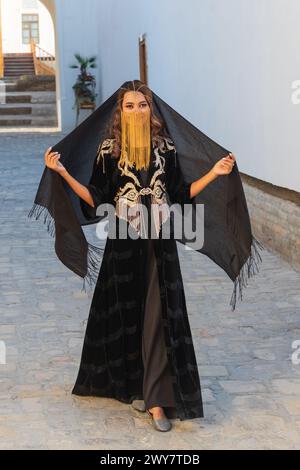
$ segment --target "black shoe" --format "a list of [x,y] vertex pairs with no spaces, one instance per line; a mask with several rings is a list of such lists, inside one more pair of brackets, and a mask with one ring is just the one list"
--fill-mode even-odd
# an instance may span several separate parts
[[153,415],[147,408],[146,410],[148,414],[151,418],[152,423],[155,429],[159,431],[166,432],[170,430],[171,430],[172,426],[171,422],[165,417],[157,419],[153,417]]

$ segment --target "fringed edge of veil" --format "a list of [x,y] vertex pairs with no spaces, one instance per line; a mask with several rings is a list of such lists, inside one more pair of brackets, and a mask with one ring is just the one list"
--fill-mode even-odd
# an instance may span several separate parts
[[[87,292],[87,286],[89,286],[91,290],[96,283],[99,273],[100,265],[102,260],[105,247],[100,247],[92,244],[86,240],[87,246],[87,272],[85,276],[79,276],[83,278],[83,282],[81,291]],[[51,214],[47,207],[41,205],[35,202],[32,206],[30,210],[27,214],[28,218],[33,218],[37,221],[43,215],[44,217],[43,222],[46,226],[47,231],[51,237],[55,238],[56,233],[55,226],[55,220]]]
[[265,250],[265,247],[257,239],[253,234],[252,236],[251,249],[249,257],[248,257],[234,281],[234,286],[231,298],[230,304],[233,312],[235,310],[237,297],[242,301],[243,297],[243,289],[247,287],[249,278],[250,278],[257,274],[259,271],[260,266],[259,265],[262,261],[261,254],[260,256],[259,250]]
[[[259,250],[265,250],[265,247],[257,239],[253,234],[252,236],[251,250],[249,256],[243,265],[239,273],[235,278],[233,290],[231,297],[230,304],[232,311],[235,311],[237,299],[241,301],[243,300],[243,289],[247,287],[249,279],[258,273],[262,259]],[[83,280],[83,283],[81,291],[87,292],[87,287],[92,289],[96,282],[99,274],[99,271],[105,248],[94,245],[86,240],[87,246],[87,271],[85,276],[82,276]],[[42,216],[44,216],[43,221],[50,236],[54,238],[56,233],[55,226],[55,221],[48,208],[37,203],[34,203],[28,214],[28,217],[37,220]]]
[[43,223],[46,225],[47,231],[52,237],[55,237],[55,221],[54,219],[47,208],[35,202],[27,215],[28,218],[35,218],[35,221],[39,219],[41,215],[44,215],[44,218]]

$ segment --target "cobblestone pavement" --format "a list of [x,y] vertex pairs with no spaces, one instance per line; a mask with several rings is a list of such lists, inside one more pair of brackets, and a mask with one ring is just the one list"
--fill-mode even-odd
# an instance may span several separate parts
[[[42,222],[27,218],[44,165],[43,156],[45,149],[59,141],[63,134],[12,134],[1,134],[1,203],[0,248],[1,258],[0,341],[5,342],[7,354],[6,364],[0,364],[0,448],[103,449],[134,448],[147,449],[246,449],[251,448],[274,449],[300,449],[300,365],[293,365],[291,358],[293,341],[300,340],[300,274],[291,269],[288,264],[267,250],[263,252],[264,262],[258,275],[250,280],[243,302],[239,303],[235,312],[231,312],[229,304],[233,284],[224,272],[205,256],[186,250],[178,243],[188,308],[203,391],[205,418],[185,421],[173,420],[174,428],[170,433],[160,433],[153,429],[148,417],[113,399],[73,396],[71,390],[77,375],[84,333],[92,294],[81,292],[82,280],[66,268],[55,256],[53,241]],[[88,227],[87,236],[93,236],[95,227]]]

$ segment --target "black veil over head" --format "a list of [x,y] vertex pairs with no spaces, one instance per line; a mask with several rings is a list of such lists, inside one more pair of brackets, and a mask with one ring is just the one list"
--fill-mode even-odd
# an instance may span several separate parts
[[[192,210],[196,211],[196,203],[204,204],[204,242],[201,248],[196,251],[206,255],[225,271],[234,284],[230,304],[234,311],[238,292],[242,301],[242,291],[250,277],[258,272],[261,259],[259,250],[264,248],[252,234],[248,209],[238,168],[237,161],[230,174],[221,176],[211,183],[193,199]],[[62,263],[83,279],[83,289],[87,282],[92,285],[97,278],[104,248],[87,242],[82,226],[99,222],[102,217],[96,215],[94,219],[85,219],[78,197],[61,176],[56,172],[45,166],[33,204],[28,216],[37,219],[42,215],[48,231],[55,239],[55,252]],[[52,147],[52,151],[58,151],[61,155],[60,161],[74,178],[83,184],[87,184],[92,173],[96,153],[103,140],[112,136],[108,134],[117,105],[118,93],[122,89],[143,91],[144,84],[138,80],[124,82],[114,93],[77,127]],[[163,120],[167,133],[175,144],[177,161],[186,182],[190,183],[205,175],[219,159],[228,155],[229,151],[211,139],[182,116],[151,90],[154,113]],[[188,241],[183,238],[179,242],[188,245]]]

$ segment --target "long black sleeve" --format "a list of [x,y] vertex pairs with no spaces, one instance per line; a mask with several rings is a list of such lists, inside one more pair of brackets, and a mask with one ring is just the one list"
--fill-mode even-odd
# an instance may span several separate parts
[[83,214],[88,219],[94,218],[96,215],[97,207],[101,204],[108,203],[112,203],[111,178],[111,174],[110,155],[105,155],[105,172],[103,168],[102,161],[97,163],[97,155],[96,157],[93,166],[92,174],[89,182],[86,186],[90,193],[94,203],[94,207],[90,206],[87,202],[80,198],[80,203]]
[[184,178],[179,165],[178,158],[175,162],[175,151],[169,151],[166,156],[166,187],[169,198],[171,204],[178,203],[182,206],[185,204],[193,203],[195,197],[191,198],[190,195],[191,183],[187,183]]

